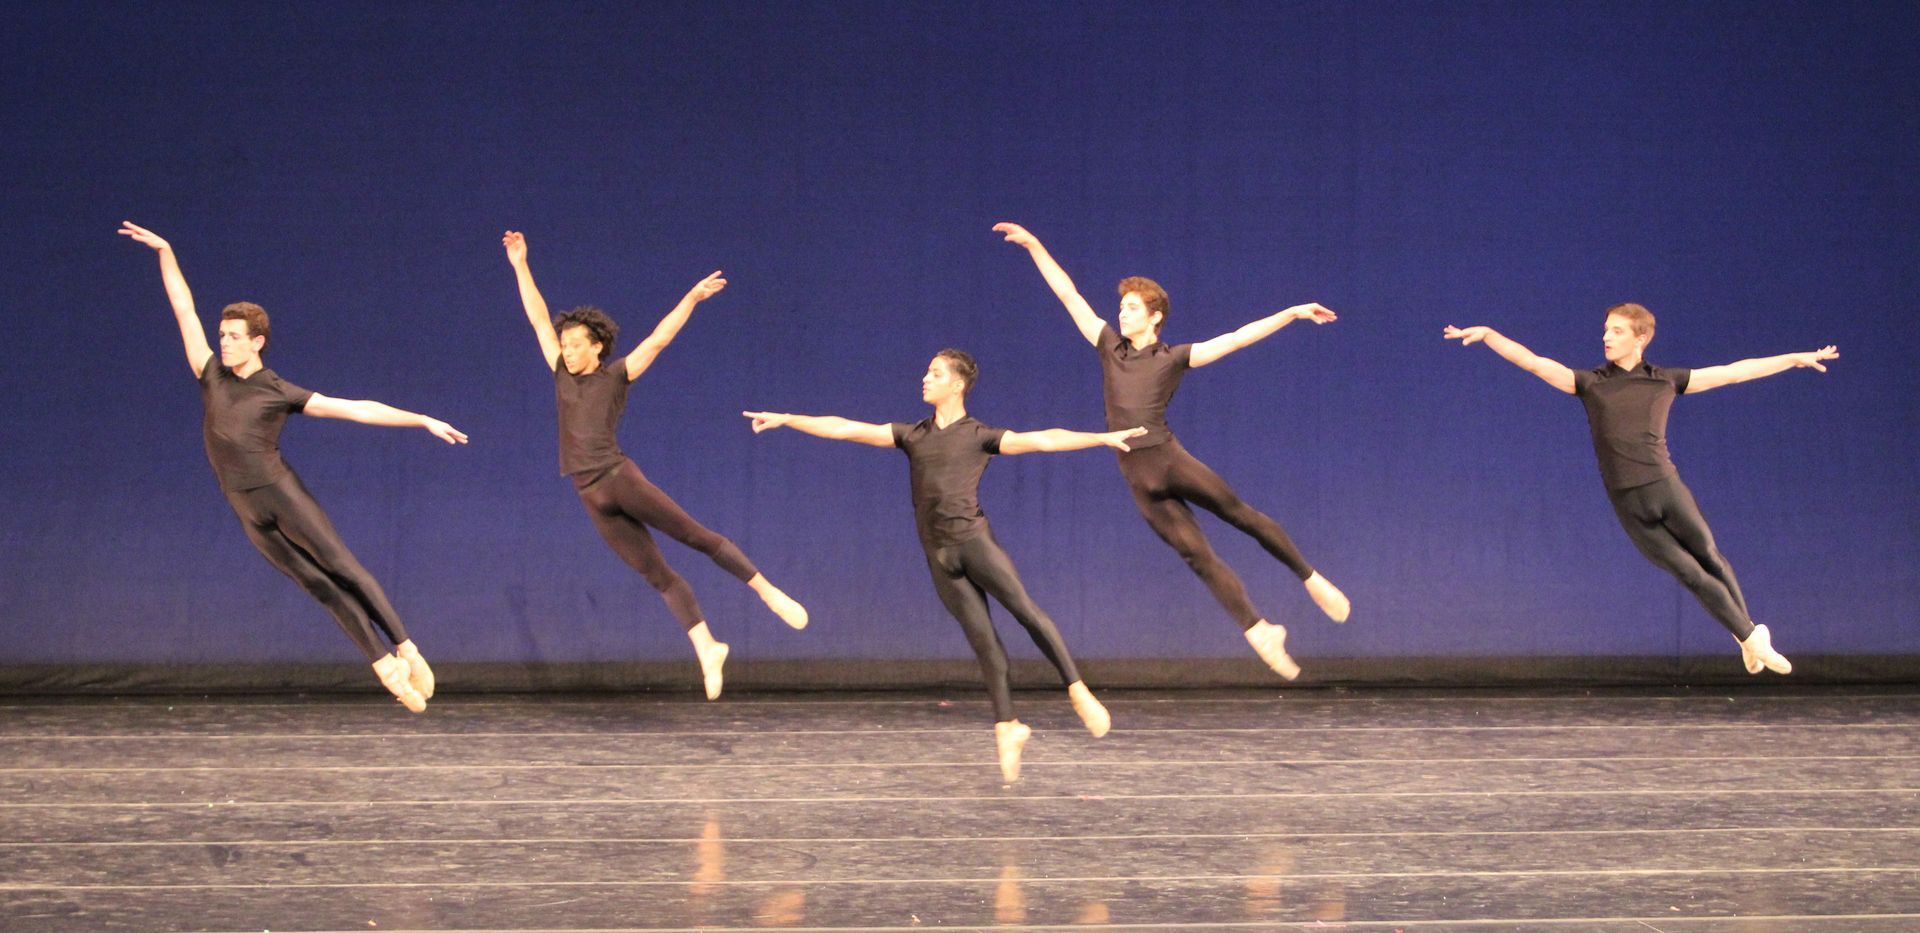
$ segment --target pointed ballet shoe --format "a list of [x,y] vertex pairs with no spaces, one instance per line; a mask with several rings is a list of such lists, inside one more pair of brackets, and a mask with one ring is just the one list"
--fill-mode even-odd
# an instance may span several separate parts
[[1344,623],[1350,617],[1351,605],[1347,597],[1332,583],[1316,571],[1303,584],[1311,598],[1320,609],[1335,623]]
[[426,699],[410,682],[408,661],[393,655],[387,655],[371,665],[381,683],[410,712],[419,713],[424,711],[427,704]]
[[432,671],[414,643],[410,640],[396,647],[396,655],[407,662],[409,669],[409,681],[424,699],[431,699],[435,691],[435,678]]
[[1016,720],[996,723],[995,729],[1000,767],[1005,783],[1013,783],[1019,779],[1021,752],[1031,735],[1031,728]]
[[[1750,655],[1765,668],[1784,675],[1792,672],[1791,662],[1772,647],[1768,627],[1763,624],[1756,624],[1749,636],[1741,645],[1744,659]],[[1749,671],[1753,670],[1749,663]]]
[[1068,686],[1069,696],[1074,710],[1090,733],[1097,738],[1107,734],[1111,726],[1111,717],[1106,709],[1083,683],[1078,681]]
[[1748,673],[1757,675],[1765,669],[1765,665],[1756,655],[1747,642],[1742,641],[1735,635],[1736,642],[1740,647],[1743,666]]
[[1302,669],[1288,654],[1285,649],[1286,632],[1285,627],[1261,620],[1243,634],[1264,663],[1285,679],[1290,681],[1298,677]]
[[762,598],[766,605],[786,624],[797,631],[805,629],[809,621],[809,614],[801,604],[784,593],[776,590],[772,595]]
[[726,643],[715,642],[705,650],[695,649],[703,675],[705,694],[707,699],[714,700],[720,696],[723,688],[722,667],[730,650]]

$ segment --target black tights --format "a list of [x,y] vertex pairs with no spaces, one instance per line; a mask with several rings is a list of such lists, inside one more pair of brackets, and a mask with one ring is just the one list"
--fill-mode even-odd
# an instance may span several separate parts
[[1011,699],[1006,652],[992,624],[986,597],[990,594],[1024,626],[1033,640],[1069,686],[1081,679],[1053,622],[1030,598],[1012,562],[987,529],[958,544],[928,551],[927,557],[935,588],[943,604],[960,624],[980,664],[997,722],[1015,719]]
[[1686,485],[1675,475],[1651,483],[1623,490],[1609,490],[1609,495],[1621,524],[1640,551],[1658,566],[1676,577],[1722,625],[1743,642],[1754,629],[1746,604],[1732,568],[1716,548],[1712,533]]
[[712,559],[719,567],[746,583],[759,572],[732,541],[702,526],[661,490],[648,481],[630,458],[577,491],[597,529],[618,556],[642,575],[646,582],[659,592],[676,619],[689,631],[705,620],[691,588],[666,562],[649,530],[649,526]]
[[408,640],[407,632],[382,588],[341,540],[330,520],[296,475],[289,471],[282,478],[266,486],[225,493],[252,543],[275,567],[301,585],[328,610],[371,663],[390,653],[379,633],[396,645]]
[[1246,504],[1220,476],[1189,453],[1175,439],[1152,447],[1117,453],[1118,462],[1137,507],[1152,529],[1178,553],[1243,629],[1250,628],[1263,618],[1253,606],[1240,577],[1214,552],[1194,516],[1189,503],[1199,505],[1257,541],[1269,553],[1287,566],[1304,582],[1314,573],[1282,527],[1275,520]]

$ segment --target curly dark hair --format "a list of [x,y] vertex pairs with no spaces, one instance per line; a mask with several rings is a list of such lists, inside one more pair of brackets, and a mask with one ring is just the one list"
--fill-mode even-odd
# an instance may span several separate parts
[[971,394],[977,384],[979,368],[974,358],[964,351],[953,348],[945,348],[936,354],[936,359],[946,359],[951,374],[965,381],[963,396]]
[[570,328],[581,327],[587,330],[591,342],[600,343],[599,359],[603,362],[612,354],[619,327],[605,312],[596,307],[583,305],[569,311],[554,320],[555,335],[563,333]]
[[1166,317],[1170,312],[1169,299],[1165,290],[1157,283],[1145,277],[1133,276],[1122,279],[1118,284],[1117,291],[1122,298],[1129,293],[1137,293],[1144,302],[1149,313],[1159,313],[1162,317],[1160,323],[1155,326],[1156,335],[1164,324]]
[[[246,324],[248,336],[266,338],[267,344],[271,343],[269,315],[259,304],[243,301],[229,304],[222,310],[221,320],[240,320]],[[262,353],[267,345],[263,344]]]

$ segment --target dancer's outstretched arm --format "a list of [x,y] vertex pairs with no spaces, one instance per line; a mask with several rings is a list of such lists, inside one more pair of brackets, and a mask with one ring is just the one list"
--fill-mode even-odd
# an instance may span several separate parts
[[170,244],[156,234],[129,221],[124,221],[118,232],[157,251],[164,284],[180,331],[188,361],[196,378],[200,376],[213,352],[197,313],[192,295]]
[[1295,320],[1308,320],[1320,325],[1337,321],[1337,314],[1315,302],[1295,306],[1245,325],[1231,332],[1193,345],[1188,364],[1193,367],[1204,366],[1234,352],[1266,338]]
[[1754,380],[1777,374],[1793,368],[1807,367],[1822,372],[1827,371],[1822,361],[1836,359],[1839,355],[1836,345],[1830,345],[1816,351],[1786,354],[1770,357],[1748,359],[1725,365],[1692,369],[1685,394],[1693,394],[1726,385]]
[[1091,306],[1077,290],[1071,279],[1034,235],[1018,224],[1003,221],[995,225],[992,229],[1005,235],[1005,241],[1025,247],[1044,278],[1071,315],[1076,326],[1088,342],[1097,345],[1100,333],[1107,324],[1093,310]]
[[781,427],[787,427],[815,436],[829,439],[849,441],[887,448],[896,447],[889,425],[859,422],[835,416],[812,416],[770,412],[749,412],[741,413],[752,421],[752,429],[757,433]]
[[1572,370],[1559,362],[1536,355],[1523,346],[1486,326],[1460,328],[1448,325],[1442,335],[1447,339],[1459,339],[1465,347],[1480,341],[1510,362],[1542,379],[1557,389],[1570,394],[1576,391],[1575,378]]
[[1051,429],[1029,432],[1006,432],[1001,438],[998,451],[1005,456],[1033,452],[1057,452],[1078,450],[1103,445],[1122,451],[1130,450],[1127,440],[1147,433],[1144,426],[1112,432],[1081,432],[1063,429]]
[[695,305],[722,290],[727,283],[721,272],[717,270],[698,282],[657,325],[652,333],[626,356],[626,365],[629,381],[637,379],[675,337],[690,317]]
[[336,399],[314,392],[302,411],[310,416],[347,420],[368,425],[423,428],[449,444],[464,444],[468,442],[468,436],[442,421],[420,414],[395,408],[376,401]]
[[534,282],[527,260],[528,247],[522,232],[508,231],[503,236],[503,244],[509,261],[514,270],[524,310],[535,332],[544,357],[550,369],[558,368],[560,352],[559,343],[548,307]]

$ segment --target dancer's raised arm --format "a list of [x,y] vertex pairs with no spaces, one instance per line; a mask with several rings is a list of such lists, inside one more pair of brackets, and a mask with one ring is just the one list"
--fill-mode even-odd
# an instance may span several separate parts
[[1077,450],[1104,445],[1123,452],[1131,449],[1125,441],[1147,433],[1144,426],[1112,432],[1082,432],[1056,428],[1030,432],[1006,432],[1001,438],[998,451],[1005,456],[1034,452],[1060,452]]
[[528,247],[523,232],[507,231],[503,236],[503,244],[509,261],[514,270],[524,310],[535,332],[544,357],[551,370],[559,366],[560,347],[549,310],[533,279],[527,260]]
[[1464,347],[1482,341],[1492,350],[1513,364],[1531,373],[1561,391],[1572,395],[1575,391],[1575,378],[1572,370],[1559,362],[1534,354],[1525,347],[1489,327],[1483,326],[1460,328],[1450,325],[1443,330],[1444,338],[1461,340]]
[[672,341],[691,316],[694,306],[722,290],[728,282],[717,269],[697,283],[656,326],[653,332],[626,356],[626,370],[630,381],[637,379]]
[[374,426],[413,427],[423,428],[449,444],[466,444],[469,437],[443,421],[421,414],[396,408],[377,401],[339,399],[326,396],[316,392],[309,399],[301,411],[310,416],[351,421]]
[[157,252],[163,281],[178,325],[188,361],[194,375],[200,376],[213,352],[197,314],[192,295],[170,244],[156,234],[129,221],[124,221],[119,233],[152,248]]
[[1295,306],[1249,323],[1233,331],[1193,345],[1188,364],[1193,367],[1204,366],[1234,352],[1266,338],[1295,320],[1308,320],[1320,325],[1337,321],[1337,314],[1315,302]]
[[1088,342],[1097,345],[1100,332],[1107,324],[1093,310],[1091,306],[1078,291],[1071,279],[1034,235],[1018,224],[1003,221],[991,229],[1004,234],[1006,241],[1026,248],[1037,267],[1057,297],[1070,313],[1076,326]]
[[1770,357],[1747,359],[1724,365],[1692,369],[1686,389],[1686,394],[1694,394],[1726,385],[1749,381],[1773,375],[1795,368],[1813,368],[1820,372],[1827,371],[1822,361],[1836,359],[1839,355],[1836,345],[1830,345],[1816,351],[1786,354]]
[[787,427],[811,435],[828,439],[848,441],[889,448],[896,447],[891,427],[887,425],[860,422],[835,416],[812,416],[770,412],[749,412],[741,413],[752,421],[752,429],[757,433],[781,427]]

